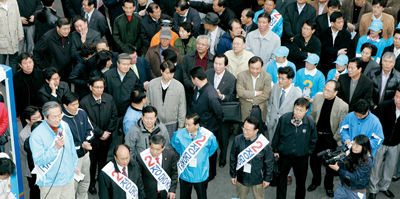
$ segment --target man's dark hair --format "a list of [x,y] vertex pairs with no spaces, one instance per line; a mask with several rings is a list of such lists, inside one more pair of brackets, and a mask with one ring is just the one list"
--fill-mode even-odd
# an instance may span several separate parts
[[254,130],[260,129],[259,128],[260,125],[258,124],[260,123],[258,119],[257,118],[253,116],[251,116],[247,117],[244,121],[244,123],[246,122],[250,124],[254,125]]
[[164,72],[165,72],[166,69],[169,69],[170,71],[170,73],[174,73],[176,72],[176,68],[174,63],[172,61],[168,60],[167,60],[163,62],[160,66],[161,71]]
[[399,29],[395,29],[393,36],[397,34],[400,34],[400,29],[398,28]]
[[268,13],[264,12],[265,13],[260,14],[257,19],[258,20],[261,18],[267,18],[268,19],[268,23],[271,22],[271,17]]
[[7,158],[0,158],[0,175],[7,175],[11,176],[15,174],[15,165],[13,161],[11,159]]
[[291,67],[287,66],[285,67],[280,67],[278,70],[278,74],[286,74],[288,79],[292,79],[292,81],[295,75],[295,74],[294,70]]
[[61,100],[63,105],[67,105],[67,106],[71,103],[79,99],[79,96],[76,94],[70,91],[69,91],[63,95]]
[[23,60],[30,58],[34,61],[34,59],[33,55],[27,52],[25,52],[21,53],[18,57],[18,63],[21,64]]
[[372,0],[372,6],[373,6],[378,4],[384,8],[385,8],[387,4],[387,0]]
[[167,27],[172,27],[174,24],[174,19],[171,17],[167,15],[164,16],[160,17],[159,22],[159,26],[164,27],[162,26],[166,26],[167,23],[165,21],[167,20],[169,21],[168,25],[169,24],[171,25]]
[[62,17],[64,18],[59,18],[56,23],[57,27],[61,28],[63,25],[70,25],[70,20],[68,18]]
[[55,74],[57,73],[58,75],[58,72],[56,68],[54,67],[51,67],[47,68],[44,72],[44,76],[45,80],[49,80],[50,82],[51,77]]
[[353,63],[351,62],[356,63],[357,69],[360,69],[361,67],[361,59],[359,58],[354,58],[350,59],[349,63]]
[[247,11],[246,17],[252,18],[253,20],[255,13],[251,8],[247,8],[242,11]]
[[200,116],[195,112],[191,112],[193,113],[190,113],[186,115],[186,119],[193,119],[194,123],[194,125],[195,125],[199,124],[201,119],[200,120]]
[[396,91],[399,91],[400,93],[400,84],[397,88],[396,86]]
[[97,0],[88,0],[88,6],[95,5],[96,1]]
[[178,61],[177,53],[173,50],[168,48],[169,49],[166,49],[161,53],[164,58],[164,61],[167,61],[168,60],[174,63],[177,63]]
[[150,144],[158,144],[156,145],[161,144],[162,146],[162,148],[164,148],[166,143],[166,138],[165,140],[163,136],[159,134],[157,134],[153,135],[150,139]]
[[25,108],[23,114],[23,119],[31,120],[31,116],[35,114],[38,110],[39,112],[39,108],[35,106],[29,106]]
[[96,47],[96,45],[91,42],[86,42],[82,45],[80,54],[82,58],[87,58],[91,55],[95,54],[97,50]]
[[159,7],[159,5],[155,3],[150,3],[146,9],[147,12],[149,13],[153,13],[155,9],[158,9]]
[[371,57],[376,56],[377,52],[377,50],[378,50],[376,46],[372,44],[367,42],[368,43],[364,43],[361,47],[361,51],[363,51],[364,48],[370,48],[371,50]]
[[31,131],[32,133],[34,129],[40,125],[43,121],[37,121],[33,123],[31,127]]
[[108,61],[113,59],[113,55],[110,51],[106,50],[103,50],[99,52],[95,55],[96,68],[100,71],[106,67]]
[[259,62],[261,63],[261,66],[263,66],[263,61],[260,57],[256,56],[254,56],[248,61],[248,65],[250,68],[250,64],[253,64]]
[[157,116],[157,109],[155,107],[151,106],[145,106],[145,108],[144,106],[142,110],[142,114],[144,117],[146,113],[155,113],[155,116]]
[[121,49],[123,53],[126,53],[130,55],[135,53],[136,51],[137,53],[137,48],[131,44],[125,44]]
[[242,35],[238,35],[234,37],[233,40],[236,38],[239,38],[243,40],[243,43],[247,43],[246,42],[245,36],[244,38]]
[[76,15],[73,19],[73,23],[74,25],[77,21],[82,20],[83,22],[87,22],[87,21],[84,17],[80,15]]
[[103,83],[103,87],[105,85],[105,81],[102,77],[98,76],[96,76],[89,79],[89,84],[90,86],[94,86],[94,83],[98,81],[102,81]]
[[101,43],[105,43],[107,47],[109,47],[108,42],[106,39],[99,39],[98,41],[97,39],[96,46]]
[[303,97],[298,98],[295,102],[294,105],[295,107],[296,105],[302,107],[306,107],[306,110],[308,110],[310,106],[310,102],[305,98]]
[[306,24],[311,27],[311,30],[316,30],[317,25],[315,21],[310,20],[306,20],[303,24],[303,25]]
[[339,91],[340,87],[340,83],[338,81],[334,80],[330,80],[326,82],[326,84],[330,82],[331,82],[335,84],[334,91]]
[[52,5],[54,2],[54,0],[43,0],[41,1],[43,5],[43,6],[48,7],[52,6]]
[[186,21],[185,22],[181,22],[178,27],[181,27],[188,32],[192,33],[190,34],[192,35],[194,31],[194,27],[190,22]]
[[134,8],[135,6],[135,1],[137,0],[123,0],[123,6],[125,6],[125,3],[133,3]]
[[218,0],[218,5],[219,7],[223,6],[224,8],[228,7],[228,0]]
[[127,148],[130,153],[130,149],[127,145],[123,144],[120,144],[116,146],[115,147],[113,151],[114,156],[117,157],[117,155],[116,154],[119,148],[119,147],[123,146]]
[[189,4],[187,0],[178,0],[177,2],[176,0],[175,7],[176,8],[180,8],[181,11],[188,9],[189,9]]
[[369,109],[369,104],[366,100],[362,99],[360,99],[354,104],[353,108],[354,112],[356,112],[363,115],[367,113]]
[[229,30],[233,31],[233,24],[234,22],[239,23],[240,27],[242,25],[241,21],[235,18],[231,19],[228,23]]
[[205,80],[207,77],[206,73],[202,66],[196,66],[190,70],[190,75],[193,79],[198,78],[200,80]]
[[338,20],[336,19],[343,18],[343,14],[341,12],[337,11],[336,11],[332,13],[330,17],[330,22],[334,22],[334,23]]
[[215,58],[224,58],[224,66],[227,66],[228,64],[228,58],[225,54],[221,53],[222,54],[218,54],[214,57],[214,61],[215,63]]
[[335,8],[336,8],[340,9],[341,7],[341,5],[339,1],[337,0],[330,0],[327,5],[329,9],[330,7]]
[[133,90],[130,95],[130,100],[132,103],[136,103],[137,104],[141,102],[145,97],[146,99],[146,91],[143,87],[139,86],[135,86]]

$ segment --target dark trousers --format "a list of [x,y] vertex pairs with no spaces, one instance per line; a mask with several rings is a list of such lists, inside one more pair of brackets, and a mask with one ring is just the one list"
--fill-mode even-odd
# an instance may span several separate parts
[[36,179],[36,175],[32,174],[32,177],[27,177],[28,183],[30,190],[30,199],[40,199],[40,190],[38,186],[36,185],[35,184]]
[[278,178],[277,187],[277,199],[286,199],[287,185],[287,177],[289,172],[291,168],[293,168],[295,179],[296,177],[296,186],[295,199],[304,199],[306,194],[306,189],[305,184],[307,175],[308,167],[308,155],[300,157],[280,155],[279,161],[278,162],[278,166],[280,170],[280,173]]
[[317,156],[318,153],[327,149],[332,149],[330,150],[335,151],[337,146],[336,140],[333,139],[333,135],[331,134],[318,134],[318,140],[316,144],[316,147],[313,154],[310,157],[310,165],[313,176],[312,180],[312,184],[319,186],[321,183],[321,163],[325,164],[326,169],[326,173],[324,181],[324,186],[326,190],[332,190],[334,186],[333,182],[335,171],[330,168],[321,158]]
[[[216,168],[217,166],[217,160],[218,154],[217,156],[217,151],[215,151],[213,155],[210,157],[209,158],[210,167],[209,174],[209,180],[213,180],[217,174]],[[218,130],[216,131],[214,131],[213,134],[217,137]]]
[[[224,123],[221,124],[219,130],[218,128],[216,139],[217,137],[218,144],[221,151],[219,157],[219,161],[226,161],[228,144],[229,144],[229,135],[230,127],[232,124],[224,122]],[[217,153],[216,151],[215,153]]]
[[[106,161],[109,148],[109,146],[93,146],[93,148],[90,152],[90,159],[91,163],[90,168],[90,188],[91,188],[95,187],[96,181],[96,177],[97,173],[96,171],[100,172],[102,168],[106,165],[107,161]],[[104,141],[98,140],[100,141],[98,142],[106,142]],[[111,138],[112,137],[108,138],[111,139]]]
[[208,180],[203,181],[205,182],[196,183],[192,183],[179,179],[180,185],[180,198],[189,199],[191,199],[192,187],[195,189],[197,196],[198,199],[207,199],[207,192]]

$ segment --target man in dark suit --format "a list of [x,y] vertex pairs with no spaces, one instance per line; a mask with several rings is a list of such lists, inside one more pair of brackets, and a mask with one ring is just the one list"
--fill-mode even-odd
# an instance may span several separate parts
[[[129,148],[125,145],[117,145],[114,150],[114,159],[110,162],[114,167],[118,175],[124,175],[130,179],[134,183],[135,183],[138,189],[138,195],[137,193],[139,199],[145,199],[146,197],[143,184],[142,179],[140,175],[138,163],[134,160],[130,160],[130,153]],[[119,185],[117,184],[102,170],[99,175],[99,197],[102,199],[112,199],[116,198],[121,199],[127,199],[127,193],[121,189]]]
[[96,43],[101,37],[100,33],[92,29],[88,28],[88,24],[86,20],[80,15],[76,15],[78,16],[74,17],[73,23],[76,30],[77,31],[75,31],[71,33],[72,45],[71,49],[72,57],[76,59],[78,58],[83,43],[89,42],[94,43]]
[[330,16],[331,29],[330,27],[322,31],[320,38],[321,44],[322,45],[321,52],[321,63],[319,69],[326,77],[330,69],[336,68],[334,62],[339,54],[347,54],[347,50],[351,43],[351,35],[347,30],[343,28],[344,23],[344,19],[342,13],[335,11]]
[[102,13],[95,8],[95,6],[96,0],[83,0],[82,4],[81,15],[86,19],[89,28],[98,31],[101,35],[102,38],[106,33],[108,31],[108,27],[106,19]]
[[68,13],[71,19],[72,19],[76,16],[80,14],[82,6],[82,0],[66,0],[66,5]]
[[[328,9],[328,12],[317,16],[316,21],[317,24],[316,35],[319,38],[321,38],[321,32],[326,29],[330,27],[331,27],[330,21],[329,18],[332,13],[340,10],[340,4],[338,0],[330,0],[327,5]],[[346,24],[343,26],[345,27]],[[345,29],[347,28],[343,28]]]
[[[221,102],[225,102],[236,101],[236,79],[229,71],[225,70],[228,65],[228,59],[225,54],[218,54],[214,59],[214,67],[206,71],[207,76],[207,80],[213,85],[217,92]],[[221,151],[219,158],[219,166],[223,168],[226,164],[227,149],[229,141],[229,135],[230,123],[223,122],[218,129],[216,137],[218,142],[219,147]],[[216,155],[218,153],[213,153]]]
[[143,45],[147,48],[151,47],[150,46],[151,39],[152,39],[154,35],[160,31],[161,27],[158,22],[158,20],[162,17],[168,16],[165,14],[161,13],[161,9],[156,3],[152,3],[147,7],[147,11],[148,15],[145,15],[142,19],[140,23],[140,27],[141,31],[140,34],[142,41]]
[[396,29],[394,33],[393,40],[393,44],[391,46],[387,46],[384,50],[382,55],[386,53],[387,52],[393,52],[395,54],[396,58],[396,62],[394,68],[395,70],[400,71],[400,55],[399,57],[400,51],[400,29]]
[[151,72],[148,61],[143,57],[138,57],[137,50],[134,46],[130,44],[126,44],[126,45],[121,48],[123,49],[121,49],[123,53],[127,53],[132,58],[131,65],[131,69],[139,79],[139,86],[140,86],[144,87],[147,91],[147,86],[150,80],[152,79]]
[[56,14],[56,10],[54,8],[53,10],[54,4],[54,0],[42,0],[42,2],[43,8],[39,11],[35,13],[35,43],[37,43],[42,36],[48,31],[56,27],[56,23],[59,18]]
[[353,107],[359,99],[363,99],[369,102],[372,100],[373,85],[373,81],[361,73],[362,69],[361,64],[361,59],[357,58],[354,58],[349,61],[348,68],[348,74],[341,74],[338,80],[340,84],[340,88],[337,96],[344,100],[349,106],[349,112],[353,111]]
[[230,20],[236,18],[236,16],[234,12],[228,7],[228,0],[213,0],[213,3],[206,3],[203,1],[190,1],[190,6],[194,8],[200,12],[205,13],[211,12],[220,13],[219,16],[220,21],[217,26],[221,27],[225,32],[229,29],[229,25],[228,24]]
[[[143,184],[145,185],[145,189],[146,198],[155,198],[167,199],[167,197],[171,199],[175,199],[175,195],[178,181],[178,177],[177,164],[179,158],[177,153],[172,150],[165,150],[165,146],[166,140],[160,135],[156,134],[150,138],[150,148],[141,153],[140,156],[137,156],[137,161],[139,165],[139,171],[142,175]],[[143,158],[142,154],[147,154],[151,155],[151,159],[155,159],[153,162],[159,164],[168,175],[171,179],[170,187],[168,191],[158,186],[158,182],[149,170],[145,162],[147,156]]]
[[194,27],[194,36],[196,37],[201,34],[200,30],[201,20],[198,11],[194,9],[189,7],[189,5],[188,1],[184,0],[179,0],[175,5],[176,12],[175,12],[173,17],[174,19],[174,25],[172,30],[176,32],[177,33],[179,33],[179,24],[183,22],[190,22]]
[[104,5],[108,8],[109,17],[110,21],[110,25],[113,31],[114,27],[114,22],[116,18],[124,12],[122,7],[124,6],[124,1],[116,0],[103,0]]
[[251,8],[247,8],[242,11],[240,20],[241,20],[243,30],[246,32],[246,35],[250,32],[254,30],[258,29],[258,25],[257,24],[253,22],[254,14],[255,14],[253,10]]
[[102,78],[97,76],[89,80],[89,86],[92,93],[84,97],[80,102],[80,106],[87,114],[90,120],[94,130],[95,139],[92,142],[92,150],[90,153],[90,180],[89,193],[94,194],[98,193],[95,187],[96,182],[95,178],[97,173],[97,171],[100,172],[102,168],[106,165],[106,161],[107,155],[112,139],[111,133],[114,132],[117,124],[117,109],[114,101],[111,95],[104,93],[105,80]]

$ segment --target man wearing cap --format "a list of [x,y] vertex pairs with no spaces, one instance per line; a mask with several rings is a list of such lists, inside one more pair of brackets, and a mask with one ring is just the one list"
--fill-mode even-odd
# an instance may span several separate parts
[[395,21],[392,15],[384,13],[383,12],[384,8],[386,7],[387,1],[388,0],[372,0],[372,12],[364,14],[361,18],[360,22],[358,23],[360,24],[359,29],[359,33],[360,37],[365,36],[363,35],[368,35],[369,30],[368,29],[371,25],[373,20],[381,20],[383,24],[382,33],[382,37],[386,40],[393,35]]
[[133,13],[135,9],[135,1],[133,0],[125,0],[123,6],[124,13],[120,15],[115,19],[114,23],[113,34],[113,38],[118,48],[119,49],[120,49],[126,44],[131,44],[135,46],[138,49],[139,53],[142,46],[142,42],[140,36],[140,23],[141,19],[140,17],[133,14]]
[[[285,46],[280,46],[276,51],[272,53],[275,57],[276,60],[269,63],[268,67],[264,66],[263,69],[266,68],[266,72],[270,74],[271,76],[271,81],[272,85],[278,82],[278,69],[282,67],[286,67],[288,66],[292,68],[294,72],[294,76],[296,75],[296,66],[291,62],[287,60],[287,56],[289,55],[289,49]],[[292,83],[295,83],[295,77],[294,77]]]
[[220,19],[219,19],[217,14],[212,12],[209,12],[202,20],[203,25],[204,23],[205,35],[207,35],[209,37],[210,41],[210,50],[209,50],[214,56],[217,49],[217,45],[225,32],[222,28],[218,26]]
[[170,44],[172,36],[171,33],[172,31],[168,28],[162,28],[159,36],[160,40],[160,43],[156,45],[149,48],[145,56],[146,60],[150,63],[149,64],[153,78],[160,77],[161,75],[160,64],[164,61],[162,56],[162,52],[166,49],[170,49],[174,50],[177,54],[178,58],[178,64],[182,64],[182,57],[179,49],[178,49]]
[[[174,26],[174,21],[172,17],[168,16],[164,16],[159,19],[159,26],[161,26],[161,30],[155,34],[151,39],[150,47],[152,47],[159,44],[160,42],[160,36],[162,28],[163,29],[167,29],[172,30],[173,24]],[[171,36],[170,45],[173,46],[175,42],[179,37],[180,36],[176,33],[172,31],[171,34]]]
[[[322,160],[317,154],[328,149],[336,151],[337,146],[343,146],[339,130],[339,126],[348,112],[348,104],[338,97],[336,96],[340,86],[338,82],[330,79],[325,85],[323,89],[323,94],[318,94],[314,96],[313,105],[311,109],[310,117],[316,122],[318,133],[318,138],[314,152],[310,158],[310,165],[313,176],[311,185],[306,189],[310,192],[315,190],[321,183],[321,166]],[[324,183],[324,187],[328,196],[333,198],[334,194],[333,189],[334,185],[333,184],[334,171],[326,165],[326,173]]]
[[[393,41],[391,45],[384,48],[383,53],[384,54],[387,52],[392,52],[394,53],[396,58],[396,62],[394,68],[398,71],[400,71],[400,55],[399,57],[400,51],[400,22],[394,33],[394,37],[393,35],[392,40]],[[387,42],[388,45],[390,41],[390,37],[389,40]]]
[[328,72],[327,79],[327,81],[332,80],[338,80],[340,75],[348,73],[347,72],[348,59],[347,55],[343,54],[342,54],[338,56],[335,62],[332,62],[335,64],[336,68],[332,69]]
[[[317,94],[322,92],[325,84],[325,77],[316,67],[318,64],[320,59],[318,55],[313,53],[309,55],[305,61],[305,65],[306,67],[299,70],[298,71],[296,75],[297,76],[296,81],[296,87],[299,87],[302,91],[304,99],[305,98],[311,103],[313,102],[313,97]],[[308,113],[309,114],[311,109],[310,108]]]

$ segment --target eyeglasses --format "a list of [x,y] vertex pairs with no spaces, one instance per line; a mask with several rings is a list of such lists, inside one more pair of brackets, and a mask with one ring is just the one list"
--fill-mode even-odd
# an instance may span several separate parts
[[301,113],[307,111],[305,109],[295,108],[294,109],[295,112],[300,112]]
[[94,89],[104,89],[104,86],[93,86]]

